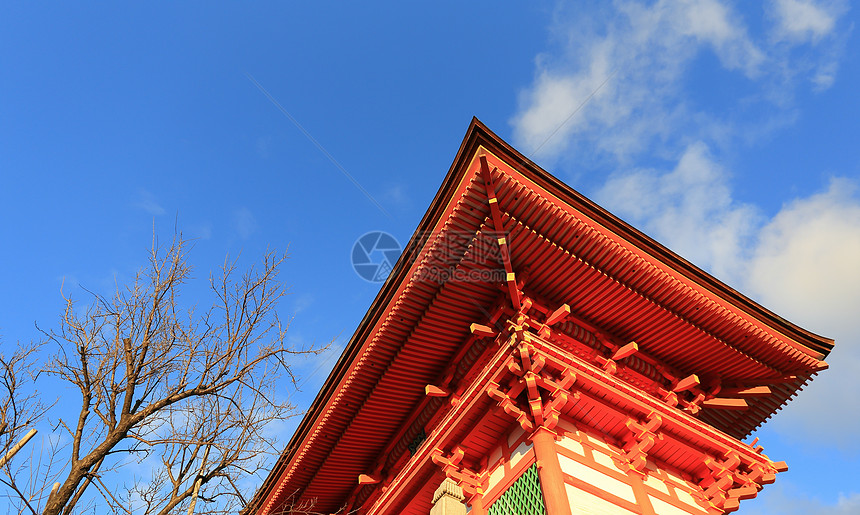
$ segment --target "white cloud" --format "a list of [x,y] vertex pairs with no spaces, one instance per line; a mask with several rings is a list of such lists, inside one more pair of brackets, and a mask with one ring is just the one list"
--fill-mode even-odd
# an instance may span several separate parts
[[636,170],[613,175],[597,193],[597,200],[614,212],[627,219],[697,265],[707,268],[724,280],[735,283],[741,279],[743,266],[741,258],[748,241],[753,235],[760,217],[755,208],[734,201],[727,180],[728,174],[713,158],[704,142],[696,142],[685,149],[673,170],[666,172],[654,170]]
[[856,197],[857,185],[849,179],[839,178],[832,180],[828,191],[788,203],[762,231],[750,267],[749,285],[768,302],[787,315],[805,319],[806,323],[829,327],[839,324],[844,318],[843,311],[860,312],[860,202]]
[[[598,9],[596,16],[584,10],[557,15],[552,31],[563,48],[537,56],[533,85],[520,93],[518,113],[510,120],[516,145],[548,164],[563,156],[575,156],[578,163],[603,157],[625,165],[637,155],[662,148],[677,152],[674,142],[683,147],[701,138],[728,146],[734,136],[742,139],[775,125],[770,115],[782,121],[784,113],[772,114],[771,103],[784,109],[790,107],[796,86],[806,79],[819,91],[828,88],[835,79],[842,42],[836,37],[838,17],[845,9],[835,2],[826,8],[793,0],[776,4],[768,10],[777,37],[752,36],[743,17],[728,4],[717,0],[660,0],[653,3],[626,1],[613,3],[611,8]],[[732,108],[713,109],[699,102],[685,89],[692,68],[709,52],[719,60],[720,66],[710,70],[716,80],[734,81],[731,87],[749,88],[744,96],[735,95],[737,104]],[[805,8],[810,15],[802,21],[789,22]],[[767,117],[751,114],[756,105],[768,111]],[[827,35],[829,44],[806,45]],[[808,34],[786,42],[786,34]],[[718,133],[722,141],[709,140]]]
[[807,0],[774,0],[773,5],[773,16],[775,20],[775,37],[780,40],[785,40],[796,43],[808,41],[816,42],[833,32],[836,22],[836,15],[831,11],[835,8]]
[[406,186],[403,184],[393,184],[385,189],[382,195],[383,200],[384,200],[399,206],[407,206],[412,202],[407,192]]
[[695,113],[690,112],[680,94],[681,79],[691,61],[703,47],[710,48],[728,70],[740,70],[747,76],[757,76],[765,56],[748,36],[742,20],[732,10],[713,0],[663,0],[649,6],[633,2],[619,3],[617,11],[607,21],[604,29],[595,34],[586,21],[560,21],[556,30],[565,34],[567,43],[563,57],[554,59],[547,54],[538,57],[536,78],[532,87],[520,95],[520,111],[512,120],[515,140],[528,152],[537,152],[543,159],[552,159],[565,151],[574,139],[586,139],[589,146],[621,159],[651,147],[653,140],[664,140],[681,126],[688,126]]
[[[597,200],[696,264],[797,323],[838,339],[829,370],[821,374],[773,424],[800,427],[794,434],[813,435],[826,432],[843,445],[860,432],[860,396],[851,396],[854,371],[860,368],[860,203],[849,180],[835,180],[827,192],[790,202],[771,220],[756,207],[733,199],[729,173],[719,162],[734,132],[744,132],[746,144],[754,144],[765,133],[795,122],[797,114],[778,89],[801,72],[820,87],[831,85],[837,66],[835,46],[818,52],[810,62],[792,58],[787,45],[769,41],[756,46],[735,11],[714,0],[663,0],[648,5],[635,2],[616,3],[601,23],[560,15],[554,29],[568,41],[561,56],[540,55],[533,87],[521,95],[521,112],[512,120],[517,141],[528,151],[544,144],[539,157],[565,157],[580,165],[607,155],[616,158],[608,167],[616,170],[595,194]],[[724,123],[716,114],[694,111],[686,101],[686,76],[694,58],[705,48],[711,48],[724,69],[737,69],[759,84],[758,98],[737,98],[743,110],[769,97],[781,108],[770,120],[742,119]],[[839,4],[831,3],[823,12],[832,18],[828,24],[815,20],[821,5],[808,7],[811,28],[834,31]],[[642,155],[666,165],[637,166],[629,164]],[[601,89],[577,115],[565,122],[589,94]],[[603,88],[599,87],[617,69],[617,75]]]
[[141,189],[138,194],[137,199],[132,204],[132,206],[141,209],[154,216],[159,216],[164,214],[165,210],[157,201],[152,193],[146,190]]
[[[827,89],[834,83],[839,62],[850,28],[840,31],[839,18],[847,11],[848,6],[844,0],[772,0],[767,8],[770,24],[770,41],[773,53],[779,56],[779,60],[786,64],[781,71],[789,81],[796,76],[807,76],[815,91],[819,92]],[[798,49],[810,50],[804,52]]]
[[191,224],[186,227],[186,232],[189,238],[196,240],[209,240],[213,235],[213,226],[211,222],[207,221],[201,223]]
[[733,200],[727,172],[714,161],[704,144],[696,143],[686,149],[670,171],[640,169],[613,175],[595,195],[598,201],[694,263],[756,299],[768,308],[805,328],[837,340],[835,350],[827,360],[832,368],[820,374],[771,424],[791,438],[828,434],[831,443],[857,448],[856,435],[860,433],[860,396],[856,395],[856,371],[860,369],[860,204],[857,182],[846,179],[834,179],[826,192],[795,200],[787,204],[771,219],[767,219],[753,206]]
[[834,83],[838,66],[836,61],[834,60],[818,66],[811,79],[811,81],[817,90],[820,91],[829,88]]
[[860,396],[856,395],[856,374],[860,367],[860,242],[860,200],[857,196],[857,183],[846,179],[833,179],[828,191],[790,202],[763,228],[749,264],[746,287],[766,305],[778,313],[810,329],[836,339],[835,350],[828,359],[832,368],[820,374],[780,417],[775,418],[773,424],[791,434],[801,428],[808,435],[825,434],[836,443],[857,447],[856,435],[860,433]]
[[234,211],[232,224],[239,237],[243,239],[248,239],[257,231],[258,227],[256,220],[251,210],[245,207],[243,207]]
[[679,2],[664,2],[663,5],[678,32],[687,36],[692,36],[698,41],[711,46],[726,68],[731,69],[741,69],[750,76],[757,75],[759,67],[764,59],[764,55],[749,38],[743,24],[738,15],[717,0],[683,0]]

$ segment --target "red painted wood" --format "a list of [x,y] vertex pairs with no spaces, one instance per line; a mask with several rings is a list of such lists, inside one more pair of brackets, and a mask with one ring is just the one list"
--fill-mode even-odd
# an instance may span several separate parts
[[555,441],[555,434],[541,426],[531,437],[534,447],[535,456],[538,464],[538,469],[547,515],[571,515],[571,510],[564,485],[564,478],[559,461]]

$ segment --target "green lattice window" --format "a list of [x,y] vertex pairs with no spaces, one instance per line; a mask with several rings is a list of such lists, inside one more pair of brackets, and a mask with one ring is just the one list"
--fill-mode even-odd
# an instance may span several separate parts
[[538,474],[537,465],[533,463],[501,496],[489,508],[488,515],[546,515],[545,507]]

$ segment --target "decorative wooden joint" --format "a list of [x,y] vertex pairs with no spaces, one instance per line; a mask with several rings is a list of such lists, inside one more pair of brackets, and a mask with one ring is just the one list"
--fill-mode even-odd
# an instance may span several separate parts
[[[561,381],[557,383],[549,380],[547,380],[548,385],[553,387],[552,395],[555,396],[563,392],[568,391],[574,386],[576,379],[576,374],[572,368],[566,368],[562,373]],[[575,393],[578,399],[578,392]]]
[[610,375],[615,375],[617,372],[617,367],[616,363],[613,359],[602,356],[598,354],[595,359],[595,360],[602,369]]
[[453,480],[465,491],[470,495],[473,495],[481,489],[482,479],[481,475],[459,465],[464,457],[465,453],[460,447],[456,447],[452,452],[450,456],[445,456],[442,450],[437,448],[431,452],[431,460],[437,465],[441,467],[446,477]]
[[519,377],[524,376],[526,372],[520,365],[514,361],[508,361],[507,366],[508,370],[513,374]]
[[626,425],[633,433],[637,439],[646,434],[653,433],[662,426],[662,418],[658,413],[651,412],[646,419],[645,423],[640,423],[636,418],[629,418],[626,423]]
[[727,513],[735,511],[740,508],[740,500],[751,499],[755,497],[758,493],[758,489],[753,486],[744,486],[740,487],[732,488],[726,492],[726,498],[721,508]]
[[458,466],[466,454],[460,447],[457,447],[452,451],[450,456],[445,456],[442,450],[438,448],[433,449],[431,452],[431,460],[436,464],[442,467],[447,473],[447,469],[455,470],[459,468]]
[[538,336],[544,339],[550,339],[552,336],[552,330],[548,325],[540,324],[537,329]]
[[747,476],[752,481],[760,485],[771,484],[775,482],[777,470],[773,467],[768,467],[759,463],[755,463],[750,467],[751,471]]
[[536,353],[533,346],[523,341],[520,344],[517,350],[518,357],[520,358],[521,366],[524,371],[532,372],[536,374],[541,372],[546,363],[545,358],[541,355]]
[[[546,357],[534,347],[523,341],[517,348],[512,359],[507,361],[507,368],[515,378],[505,392],[501,390],[498,383],[491,383],[486,390],[489,396],[498,402],[503,411],[517,420],[525,431],[530,431],[542,426],[551,429],[557,425],[560,415],[567,403],[580,397],[580,393],[571,391],[576,381],[576,373],[568,367],[562,369],[558,377],[552,375],[547,367]],[[520,395],[525,391],[525,399]]]
[[519,310],[518,310],[521,315],[527,316],[527,314],[531,309],[534,304],[534,302],[531,298],[523,296],[521,299],[521,306]]
[[644,473],[646,466],[648,453],[655,444],[657,440],[662,440],[662,434],[658,434],[657,431],[662,424],[662,418],[658,413],[651,412],[644,422],[634,418],[629,418],[626,422],[626,426],[631,432],[623,446],[625,460],[627,461],[627,465],[630,469],[640,473]]
[[721,477],[704,491],[704,495],[713,506],[721,510],[727,511],[723,508],[729,508],[732,506],[726,507],[725,505],[728,498],[728,492],[734,483],[734,481],[731,475]]
[[530,370],[525,374],[524,379],[527,389],[529,407],[534,421],[537,426],[541,426],[544,422],[543,409],[543,401],[539,391],[538,392],[537,378],[536,374]]
[[710,472],[698,485],[704,489],[703,493],[709,503],[725,512],[729,512],[737,510],[739,506],[739,500],[750,494],[750,486],[757,493],[759,487],[752,481],[750,474],[744,474],[739,469],[742,463],[738,454],[733,451],[728,451],[723,460],[718,460],[710,456],[705,457],[704,464]]
[[679,400],[679,404],[681,404],[684,410],[688,411],[691,415],[696,416],[701,410],[701,404],[705,399],[705,393],[699,393],[690,401],[685,401]]
[[516,319],[506,321],[506,330],[508,335],[510,335],[508,339],[508,345],[511,347],[518,347],[525,339],[525,329],[522,325],[523,321]]
[[678,406],[679,402],[679,398],[676,393],[662,388],[658,388],[658,393],[661,399],[668,405],[674,408]]
[[498,402],[498,404],[503,410],[507,414],[515,419],[525,431],[533,431],[535,427],[527,414],[517,406],[516,402],[507,394],[499,390],[497,385],[490,385],[486,390],[489,396]]

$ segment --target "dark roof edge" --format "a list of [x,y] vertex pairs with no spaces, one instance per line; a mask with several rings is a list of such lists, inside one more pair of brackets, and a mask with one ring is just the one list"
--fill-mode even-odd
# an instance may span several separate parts
[[[408,252],[404,252],[397,261],[391,273],[382,287],[317,395],[267,478],[255,494],[251,501],[240,513],[245,514],[257,511],[282,474],[285,467],[291,460],[300,443],[304,440],[336,387],[340,383],[349,367],[356,357],[361,345],[404,280],[410,268]],[[465,168],[459,165],[465,156],[470,156],[473,152],[486,138],[476,138],[478,130],[493,134],[474,116],[467,133],[445,178],[429,208],[414,232],[406,248],[417,249],[423,246],[435,221],[445,209],[444,199],[450,196],[450,190],[456,189],[460,181],[460,177],[455,177],[457,170],[465,174]]]

